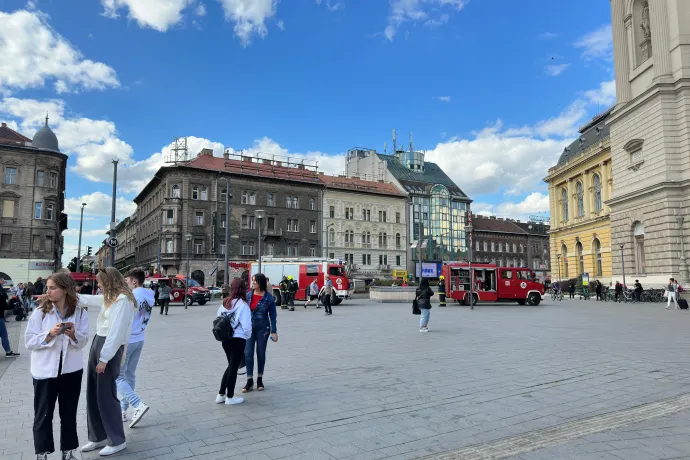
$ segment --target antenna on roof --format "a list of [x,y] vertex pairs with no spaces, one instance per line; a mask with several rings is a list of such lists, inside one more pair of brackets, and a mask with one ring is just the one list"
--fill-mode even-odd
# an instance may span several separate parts
[[410,132],[409,137],[409,146],[410,152],[412,152],[414,151],[413,146],[413,134],[414,133]]
[[397,153],[396,136],[396,130],[394,127],[392,131],[393,149],[393,153],[395,154]]

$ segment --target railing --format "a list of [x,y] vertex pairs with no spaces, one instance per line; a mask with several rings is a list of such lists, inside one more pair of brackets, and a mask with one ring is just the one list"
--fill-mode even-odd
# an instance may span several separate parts
[[279,229],[270,229],[262,230],[262,234],[265,236],[282,236],[283,234],[283,229],[281,228]]

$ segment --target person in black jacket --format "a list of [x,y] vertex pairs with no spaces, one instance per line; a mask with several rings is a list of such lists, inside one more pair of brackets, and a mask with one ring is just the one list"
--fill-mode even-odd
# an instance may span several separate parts
[[4,349],[6,353],[6,358],[14,358],[19,356],[19,353],[15,353],[12,351],[5,322],[5,313],[8,308],[7,302],[8,300],[8,295],[6,291],[3,286],[5,283],[5,279],[0,279],[0,340]]
[[429,332],[428,326],[430,315],[431,303],[430,299],[434,294],[430,287],[427,279],[422,279],[419,288],[416,289],[416,298],[418,306],[421,312],[420,325],[420,332]]

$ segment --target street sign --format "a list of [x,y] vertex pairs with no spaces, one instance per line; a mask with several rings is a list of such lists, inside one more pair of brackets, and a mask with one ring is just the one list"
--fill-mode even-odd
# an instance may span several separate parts
[[117,238],[113,237],[107,238],[106,245],[112,248],[117,247],[118,243],[118,242]]

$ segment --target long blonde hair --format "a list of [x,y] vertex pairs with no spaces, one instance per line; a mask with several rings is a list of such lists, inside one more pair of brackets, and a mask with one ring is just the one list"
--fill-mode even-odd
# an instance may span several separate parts
[[[65,291],[66,296],[64,306],[65,304],[65,319],[73,316],[78,305],[78,298],[76,292],[76,285],[73,279],[69,273],[57,272],[52,274],[47,278],[46,283],[51,279],[57,286],[57,287]],[[53,309],[53,303],[46,297],[41,302],[38,308],[43,312],[43,317]]]
[[98,278],[104,297],[104,305],[107,309],[116,301],[120,294],[124,295],[131,301],[135,308],[137,304],[134,296],[121,273],[115,267],[107,267],[98,273]]

